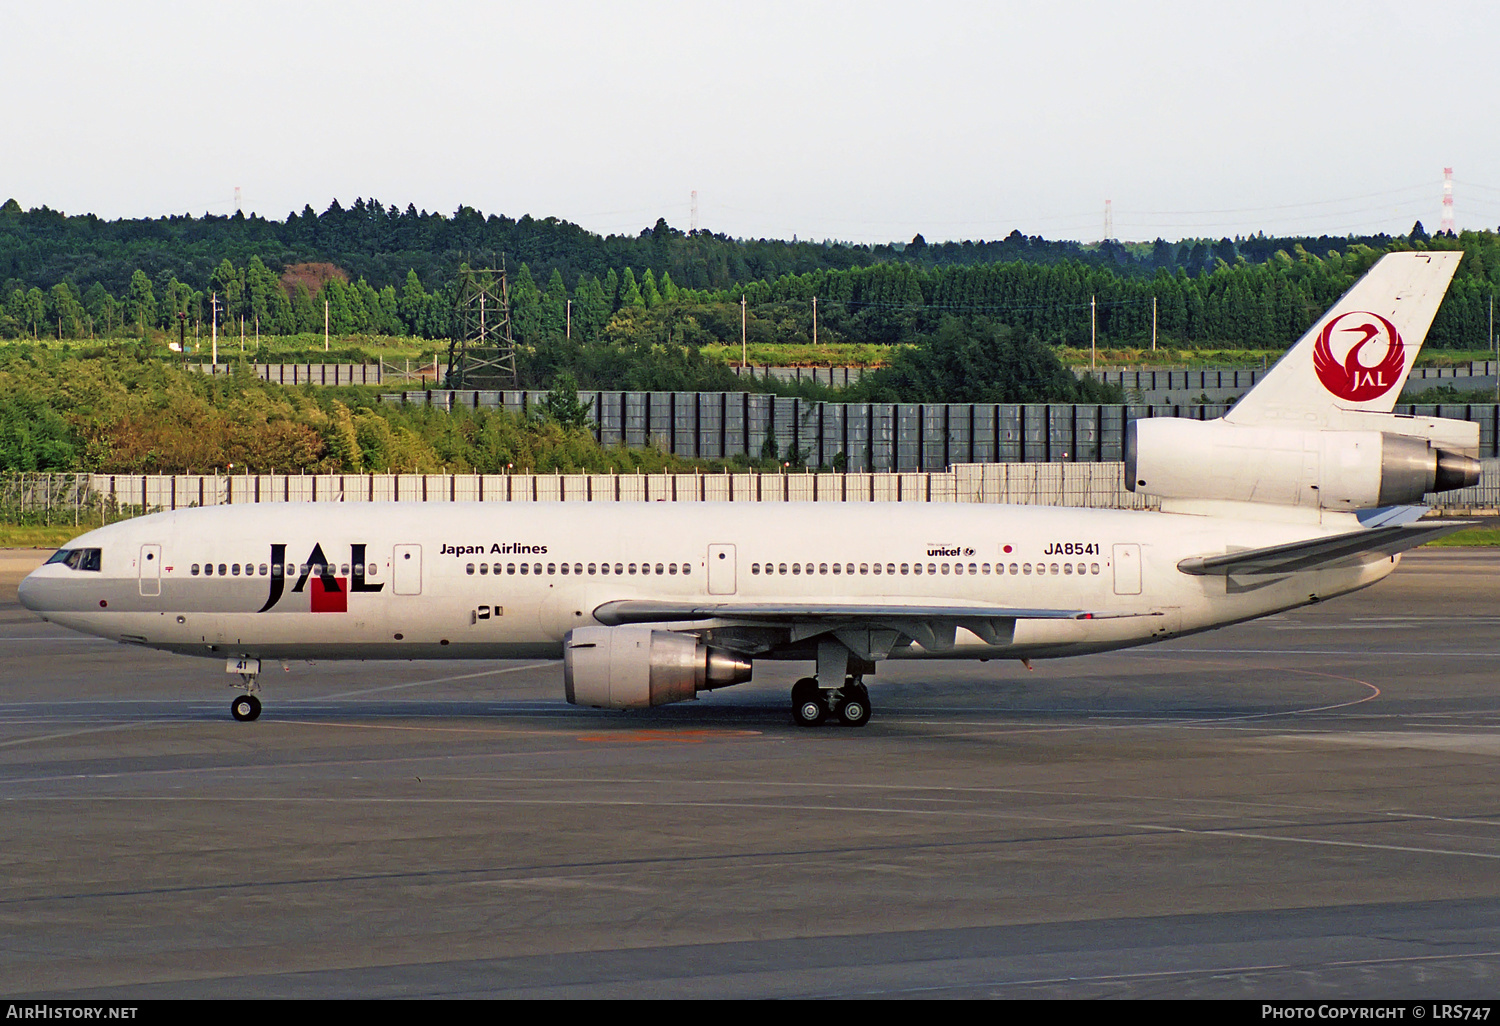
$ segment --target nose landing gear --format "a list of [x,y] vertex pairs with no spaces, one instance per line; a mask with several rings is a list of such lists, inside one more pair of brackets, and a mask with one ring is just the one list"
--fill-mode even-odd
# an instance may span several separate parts
[[799,726],[816,727],[835,714],[842,725],[860,727],[868,723],[872,712],[867,688],[859,677],[846,677],[844,687],[837,689],[825,689],[820,687],[816,678],[809,677],[798,680],[791,692],[793,718]]
[[243,722],[256,720],[261,713],[261,703],[254,695],[248,694],[237,698],[231,703],[231,714],[235,720]]
[[241,683],[231,685],[244,690],[246,694],[235,699],[231,704],[231,715],[237,721],[244,722],[257,720],[261,711],[261,703],[254,693],[259,690],[258,679],[260,668],[260,660],[241,657],[227,660],[225,672],[238,674]]

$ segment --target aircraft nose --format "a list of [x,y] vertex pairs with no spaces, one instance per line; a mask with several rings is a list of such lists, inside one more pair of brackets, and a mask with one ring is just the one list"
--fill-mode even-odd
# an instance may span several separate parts
[[48,608],[47,597],[49,590],[47,580],[39,577],[34,571],[21,581],[18,586],[18,598],[21,604],[29,610],[36,612],[44,612]]

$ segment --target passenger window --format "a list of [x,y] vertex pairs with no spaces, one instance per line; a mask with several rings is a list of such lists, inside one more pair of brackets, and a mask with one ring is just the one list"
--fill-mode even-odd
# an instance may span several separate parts
[[220,576],[226,575],[226,564],[218,564],[218,572]]
[[1050,573],[1053,575],[1057,575],[1059,572],[1059,568],[1058,564],[1050,564]]
[[682,570],[684,576],[690,575],[691,571],[691,564],[684,564]]
[[260,564],[259,569],[259,576],[267,576],[269,568],[266,564]]
[[214,572],[214,568],[213,564],[206,564],[204,568],[205,576],[212,576]]
[[593,563],[589,563],[587,569],[588,575],[595,575],[597,571],[597,565]]
[[579,563],[574,565],[574,569],[573,571],[575,575],[583,575],[583,564]]
[[832,571],[835,575],[839,575],[841,572],[841,565],[835,562],[832,566]]
[[[349,576],[350,569],[348,564],[340,565],[340,575],[346,578]],[[249,571],[247,565],[247,574]]]
[[664,568],[663,564],[656,564],[655,569],[655,573],[658,575],[662,575]]
[[564,563],[565,564],[560,564],[560,570],[561,574],[566,575],[570,574],[570,568],[568,564]]
[[941,573],[944,575],[948,575],[950,572],[950,564],[946,563],[941,565]]
[[191,565],[190,572],[192,576],[198,576],[200,573],[200,565],[195,563]]
[[819,565],[819,575],[827,575],[829,572],[828,564],[824,563]]
[[641,567],[641,571],[643,575],[651,575],[651,565],[648,563],[643,563]]
[[920,575],[924,572],[921,564],[914,564],[913,569],[914,575]]
[[674,563],[668,565],[668,569],[669,575],[676,575],[678,571],[678,566]]
[[752,563],[751,567],[751,571],[752,575],[759,575],[760,571],[760,563]]
[[556,572],[556,564],[547,564],[547,575],[554,575]]
[[[859,566],[859,571],[860,575],[868,575],[869,565],[862,562]],[[879,567],[877,563],[876,567],[876,571],[878,574]]]
[[793,563],[791,566],[792,574],[795,575],[799,575],[801,571],[801,564],[797,563]]
[[232,564],[231,569],[231,576],[240,576],[240,564]]
[[533,565],[533,571],[534,575],[540,575],[542,572],[542,564],[538,563]]
[[1009,564],[1009,573],[1012,575],[1016,575],[1018,571],[1018,567],[1016,563]]
[[520,565],[520,575],[527,575],[529,572],[529,565],[524,563]]
[[476,569],[474,564],[471,563],[466,565],[466,573],[469,575],[474,575]]
[[1090,573],[1093,575],[1097,575],[1100,573],[1100,569],[1099,564],[1095,563],[1090,565]]
[[[907,575],[909,572],[909,564],[900,564],[900,571],[901,575]],[[917,571],[920,573],[920,566]]]
[[628,574],[633,575],[637,573],[637,564],[631,562],[628,566]]
[[[488,565],[482,563],[478,565],[478,571],[480,575],[487,575],[488,571]],[[471,563],[469,567],[469,572],[473,574],[473,566]]]

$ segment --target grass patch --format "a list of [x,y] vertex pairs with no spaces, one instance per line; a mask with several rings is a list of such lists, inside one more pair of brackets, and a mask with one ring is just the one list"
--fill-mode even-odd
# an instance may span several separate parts
[[82,523],[76,527],[71,525],[63,526],[57,525],[51,526],[0,524],[0,548],[30,548],[57,549],[72,539],[98,526]]
[[1461,530],[1426,543],[1428,547],[1487,547],[1500,546],[1500,528],[1485,527]]
[[[803,343],[751,343],[746,348],[747,359],[751,366],[881,367],[888,363],[900,346],[868,343],[845,343],[812,345]],[[711,343],[702,346],[699,351],[707,358],[719,360],[732,366],[739,366],[742,348],[737,344]]]

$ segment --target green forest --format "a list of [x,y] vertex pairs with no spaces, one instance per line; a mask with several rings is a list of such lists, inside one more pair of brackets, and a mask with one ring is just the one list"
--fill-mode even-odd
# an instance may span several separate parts
[[[1465,251],[1465,257],[1429,335],[1429,349],[1482,350],[1489,345],[1491,307],[1500,273],[1500,236],[1488,231],[1430,237],[1418,223],[1406,237],[1202,240],[1089,246],[1019,236],[988,242],[874,246],[736,239],[657,224],[635,236],[601,237],[556,219],[486,217],[465,206],[450,217],[366,203],[290,215],[283,223],[239,215],[109,221],[21,207],[11,199],[0,210],[0,466],[0,470],[258,470],[624,470],[686,464],[652,452],[601,451],[569,397],[575,389],[776,390],[850,401],[1119,402],[1117,391],[1067,371],[1057,356],[1067,348],[1145,348],[1155,331],[1162,347],[1271,351],[1285,347],[1386,251],[1429,248]],[[423,362],[446,352],[463,281],[502,262],[521,387],[557,389],[552,415],[531,422],[502,412],[448,413],[381,405],[373,389],[281,389],[242,373],[213,379],[178,368],[166,344],[177,337],[203,341],[216,314],[223,358],[243,359],[230,337],[298,339],[307,344],[298,359],[321,359],[323,329],[344,341],[331,359],[367,359],[358,336],[408,338]],[[888,352],[879,369],[844,391],[740,380],[722,356],[738,350],[742,336],[761,347],[856,344]]]
[[1163,346],[1283,348],[1385,251],[1414,248],[1462,249],[1468,254],[1428,337],[1432,349],[1481,349],[1489,345],[1489,307],[1500,273],[1500,236],[1488,231],[1429,237],[1418,222],[1407,236],[1300,239],[1263,237],[1087,246],[1013,234],[1002,241],[878,246],[734,239],[704,231],[684,233],[661,221],[636,236],[598,236],[561,220],[485,216],[467,206],[448,216],[364,202],[293,214],[281,222],[246,216],[104,221],[40,208],[24,212],[13,199],[0,206],[0,337],[65,340],[169,333],[203,336],[216,307],[221,333],[286,336],[329,329],[332,335],[386,335],[441,340],[453,335],[457,287],[467,267],[506,265],[514,336],[523,347],[546,347],[554,340],[661,345],[739,344],[742,326],[752,343],[811,343],[815,300],[819,343],[910,343],[938,328],[944,317],[985,317],[1050,345],[1087,346],[1096,330],[1099,346],[1149,345],[1154,322]]

